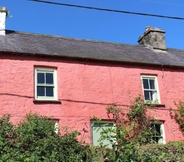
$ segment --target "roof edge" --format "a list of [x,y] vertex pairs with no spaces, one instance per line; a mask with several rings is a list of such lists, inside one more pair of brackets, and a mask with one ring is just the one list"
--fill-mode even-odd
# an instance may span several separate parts
[[[140,62],[123,61],[108,60],[100,59],[89,58],[77,57],[62,56],[55,54],[57,55],[43,54],[45,55],[38,53],[23,53],[17,52],[5,51],[1,51],[2,54],[8,54],[6,53],[13,55],[25,56],[29,56],[45,58],[50,58],[55,59],[56,58],[60,58],[64,60],[68,60],[81,61],[81,60],[83,61],[87,61],[98,62],[103,63],[101,62],[106,63],[117,64],[117,63],[122,65],[122,63],[127,64],[125,65],[129,64],[146,66],[151,66],[149,65],[156,67],[158,67],[179,68],[181,69],[182,67],[184,70],[184,66],[180,66],[165,64],[146,63]],[[54,58],[53,57],[54,55]]]

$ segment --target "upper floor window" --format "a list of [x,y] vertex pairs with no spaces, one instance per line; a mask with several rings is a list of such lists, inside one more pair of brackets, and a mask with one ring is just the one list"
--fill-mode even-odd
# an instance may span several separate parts
[[157,77],[155,76],[141,76],[142,82],[143,91],[144,95],[144,100],[152,103],[154,102],[156,103],[160,103],[159,94],[158,86],[157,81]]
[[35,68],[35,99],[38,100],[57,100],[57,78],[56,69],[48,68],[42,68],[38,67],[40,68]]

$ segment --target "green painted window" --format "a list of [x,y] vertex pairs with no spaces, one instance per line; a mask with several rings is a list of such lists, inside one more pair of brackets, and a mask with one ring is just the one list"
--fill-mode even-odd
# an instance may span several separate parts
[[[93,122],[91,123],[92,137],[92,142],[94,146],[97,146],[101,144],[106,145],[108,145],[108,147],[112,147],[112,143],[115,143],[116,141],[114,137],[115,133],[115,129],[114,124],[113,122]],[[108,132],[106,133],[105,134],[105,139],[102,141],[100,141],[100,138],[103,133],[104,132]]]

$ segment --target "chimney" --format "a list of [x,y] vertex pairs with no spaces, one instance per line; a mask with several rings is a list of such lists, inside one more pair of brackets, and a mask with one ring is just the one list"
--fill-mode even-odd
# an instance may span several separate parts
[[152,27],[148,26],[146,27],[146,31],[139,37],[138,42],[141,45],[143,45],[152,49],[164,51],[168,50],[166,48],[165,33],[162,29]]
[[8,12],[6,8],[4,7],[0,7],[0,35],[5,35],[5,25],[6,17],[8,14]]

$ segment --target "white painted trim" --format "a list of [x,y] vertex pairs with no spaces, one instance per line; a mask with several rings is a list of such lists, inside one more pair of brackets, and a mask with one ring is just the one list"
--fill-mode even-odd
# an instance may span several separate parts
[[165,133],[164,123],[162,121],[161,124],[161,128],[163,132],[162,131],[163,140],[163,144],[167,143],[166,142]]
[[55,121],[54,127],[54,131],[57,135],[58,134],[60,129],[59,120],[53,120]]
[[166,142],[165,134],[164,123],[161,121],[156,121],[151,123],[153,124],[157,125],[156,124],[160,125],[161,131],[161,135],[163,139],[162,144],[165,144]]
[[[43,67],[45,68],[39,67],[35,67],[34,72],[34,79],[35,77],[34,82],[34,96],[35,100],[47,101],[51,100],[54,101],[52,100],[56,101],[55,100],[57,101],[58,100],[57,87],[57,70],[54,68],[47,68]],[[53,85],[54,89],[53,87],[54,92],[54,96],[52,97],[45,97],[45,96],[43,97],[37,96],[37,84],[38,86],[37,81],[37,72],[38,72],[40,71],[53,73],[53,78],[54,82]]]
[[[160,95],[159,89],[157,76],[153,75],[141,75],[141,82],[143,95],[144,97],[144,92],[143,79],[146,78],[151,79],[152,77],[155,81],[155,87],[157,92],[157,96],[158,104],[161,104]],[[150,101],[153,102],[154,104],[154,101]],[[145,102],[147,101],[146,99]]]

